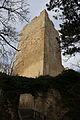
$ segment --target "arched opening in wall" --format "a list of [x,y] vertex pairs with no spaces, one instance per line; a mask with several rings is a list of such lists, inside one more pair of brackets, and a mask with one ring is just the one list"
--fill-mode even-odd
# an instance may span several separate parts
[[20,97],[19,102],[18,115],[20,120],[25,120],[23,119],[28,120],[34,120],[32,119],[37,120],[46,120],[46,114],[45,116],[43,109],[44,111],[43,107],[44,109],[44,105],[42,108],[43,102],[43,101],[40,94],[38,94],[40,95],[36,97],[31,95],[32,94],[30,94],[24,93],[26,94],[21,94]]
[[26,94],[22,94],[20,95],[19,104],[19,109],[34,109],[34,96],[33,96],[30,94],[24,93]]

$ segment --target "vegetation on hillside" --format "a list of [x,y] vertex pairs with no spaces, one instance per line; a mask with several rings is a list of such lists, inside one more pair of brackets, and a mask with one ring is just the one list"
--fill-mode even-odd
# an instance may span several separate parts
[[[33,79],[35,78],[29,78],[17,76],[9,76],[3,73],[0,73],[0,88],[4,90],[6,96],[9,100],[11,103],[12,104],[16,104],[14,103],[18,102],[18,98],[21,93],[29,93],[33,95],[33,96],[37,96],[37,94],[38,92],[45,93],[50,89],[57,89],[60,93],[62,97],[62,101],[64,105],[64,107],[68,107],[70,110],[70,112],[68,114],[73,118],[75,118],[75,120],[79,120],[80,118],[80,73],[76,72],[72,70],[66,70],[68,71],[64,71],[63,73],[56,77],[46,76],[41,76],[37,78]],[[15,97],[16,96],[18,97]]]

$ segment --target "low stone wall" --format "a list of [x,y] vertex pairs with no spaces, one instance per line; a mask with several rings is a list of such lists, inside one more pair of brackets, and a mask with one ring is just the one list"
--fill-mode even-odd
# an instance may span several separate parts
[[40,112],[40,113],[45,115],[47,118],[47,119],[52,120],[52,119],[54,120],[58,120],[62,118],[63,118],[64,114],[69,111],[68,110],[67,108],[63,108],[63,104],[62,103],[60,94],[57,90],[53,89],[51,89],[46,93],[45,94],[45,95],[41,93],[38,93],[38,96],[36,98],[29,94],[21,94],[20,97],[19,108],[32,109],[35,111]]

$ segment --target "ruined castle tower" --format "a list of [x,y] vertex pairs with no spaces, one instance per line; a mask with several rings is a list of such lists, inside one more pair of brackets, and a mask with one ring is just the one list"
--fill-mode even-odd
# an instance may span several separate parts
[[61,63],[61,55],[58,41],[59,37],[58,32],[56,31],[52,22],[49,18],[47,13],[45,10],[41,12],[39,17],[35,17],[31,22],[30,24],[26,25],[21,33],[21,37],[18,46],[18,48],[20,51],[16,53],[16,58],[14,62],[12,74],[16,75],[16,74],[21,76],[32,77],[37,77],[41,75],[46,75],[55,76],[59,74],[63,71],[63,67]]

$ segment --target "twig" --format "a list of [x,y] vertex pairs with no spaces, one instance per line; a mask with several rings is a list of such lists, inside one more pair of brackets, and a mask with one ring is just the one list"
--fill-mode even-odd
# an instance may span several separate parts
[[17,49],[6,40],[4,36],[0,34],[0,35],[7,44],[11,47],[17,51],[21,51]]

